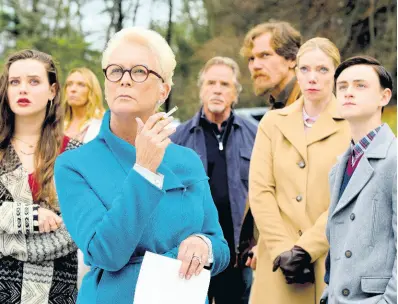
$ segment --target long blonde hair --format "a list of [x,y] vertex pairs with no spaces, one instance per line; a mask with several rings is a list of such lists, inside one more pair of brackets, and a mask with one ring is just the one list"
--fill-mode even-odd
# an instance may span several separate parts
[[[74,73],[80,73],[84,78],[89,89],[88,98],[86,105],[86,113],[84,118],[79,127],[80,128],[88,121],[93,118],[97,119],[101,119],[105,111],[103,104],[103,100],[101,87],[97,78],[93,72],[89,69],[84,67],[78,67],[80,68],[75,68],[70,71],[66,79]],[[72,107],[68,103],[66,92],[67,86],[67,82],[64,83],[63,90],[63,99],[62,103],[65,109],[65,130],[69,127],[71,122],[73,119]]]
[[42,125],[41,134],[34,156],[34,177],[39,186],[38,196],[34,198],[38,201],[44,201],[53,208],[57,210],[57,197],[53,180],[55,161],[60,152],[63,138],[63,111],[60,100],[60,88],[57,70],[53,58],[48,54],[34,50],[24,50],[12,54],[5,62],[4,69],[0,76],[0,159],[4,159],[6,156],[7,147],[11,144],[11,140],[14,134],[15,115],[10,109],[7,91],[8,87],[9,67],[16,61],[29,59],[36,60],[42,63],[46,69],[50,86],[56,85],[56,94],[53,100],[48,102],[46,108],[46,115]]

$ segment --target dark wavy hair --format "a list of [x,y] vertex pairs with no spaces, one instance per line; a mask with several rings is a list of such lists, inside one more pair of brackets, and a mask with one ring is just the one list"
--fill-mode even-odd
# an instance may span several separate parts
[[381,88],[384,89],[389,88],[392,92],[393,88],[393,81],[390,73],[386,69],[379,61],[372,57],[363,55],[364,56],[355,56],[348,59],[341,63],[337,68],[335,72],[334,78],[336,82],[340,74],[346,69],[352,66],[359,65],[367,65],[373,68],[373,70],[377,73],[379,80]]
[[34,154],[34,177],[38,184],[39,188],[38,194],[36,198],[37,201],[45,201],[48,205],[54,209],[58,209],[55,187],[53,179],[54,173],[54,165],[61,148],[63,137],[63,115],[64,111],[61,105],[61,96],[57,70],[53,58],[48,54],[35,50],[24,50],[11,54],[7,59],[0,77],[0,157],[3,158],[14,134],[14,130],[15,116],[10,107],[8,97],[8,87],[9,69],[12,64],[17,61],[31,59],[42,63],[46,69],[50,86],[55,84],[56,90],[55,98],[47,103],[45,118],[42,125],[40,138]]
[[[348,59],[342,62],[337,68],[334,75],[335,86],[336,85],[337,79],[344,70],[352,66],[359,65],[367,65],[373,68],[378,76],[380,85],[382,89],[387,89],[393,90],[393,82],[391,74],[387,70],[378,60],[370,56],[364,55],[359,56],[355,56]],[[384,111],[384,107],[381,108],[381,113],[385,112]]]

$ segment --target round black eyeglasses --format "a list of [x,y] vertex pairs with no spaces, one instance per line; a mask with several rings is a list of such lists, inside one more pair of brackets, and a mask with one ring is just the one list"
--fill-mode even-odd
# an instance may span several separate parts
[[145,81],[146,81],[149,76],[150,72],[156,76],[164,82],[164,80],[159,74],[143,65],[138,65],[134,66],[130,69],[124,69],[120,66],[115,64],[111,64],[104,69],[103,70],[105,76],[108,80],[112,82],[116,82],[120,81],[125,73],[126,72],[128,72],[131,78],[134,82],[141,83]]

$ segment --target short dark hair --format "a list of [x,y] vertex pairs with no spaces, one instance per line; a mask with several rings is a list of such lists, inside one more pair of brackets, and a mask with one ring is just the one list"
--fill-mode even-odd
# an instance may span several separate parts
[[384,89],[389,88],[392,92],[393,88],[393,81],[390,73],[386,69],[379,61],[374,58],[370,56],[366,56],[355,56],[348,59],[342,62],[337,68],[334,75],[334,79],[336,84],[337,79],[342,72],[346,69],[352,66],[359,65],[367,65],[372,67],[377,74],[379,78],[380,86]]

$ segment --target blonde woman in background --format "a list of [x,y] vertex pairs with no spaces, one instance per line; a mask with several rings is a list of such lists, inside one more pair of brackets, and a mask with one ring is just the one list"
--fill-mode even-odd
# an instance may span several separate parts
[[329,199],[328,173],[337,160],[337,156],[341,154],[349,147],[350,133],[348,123],[337,113],[337,102],[333,93],[334,83],[334,72],[340,62],[340,55],[336,46],[326,38],[313,38],[302,45],[297,54],[296,76],[303,96],[289,106],[282,109],[268,112],[260,123],[251,160],[249,176],[249,199],[252,212],[260,233],[256,274],[252,291],[251,304],[271,303],[276,304],[318,304],[324,287],[325,259],[328,249],[328,243],[325,232]]
[[[98,79],[92,71],[84,67],[71,69],[68,76],[63,89],[63,103],[65,107],[65,132],[68,136],[77,140],[83,143],[87,143],[96,137],[100,129],[102,118],[104,111],[102,93]],[[84,264],[84,258],[82,252],[78,249],[78,287],[80,287],[83,276],[91,269]]]
[[98,80],[94,73],[86,67],[79,67],[71,70],[68,76],[63,89],[63,103],[65,107],[65,133],[70,137],[86,143],[95,138],[99,131],[103,115],[105,111],[103,105],[102,91]]

